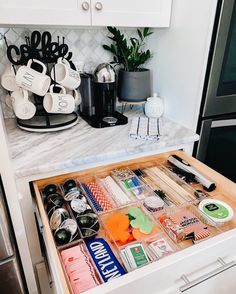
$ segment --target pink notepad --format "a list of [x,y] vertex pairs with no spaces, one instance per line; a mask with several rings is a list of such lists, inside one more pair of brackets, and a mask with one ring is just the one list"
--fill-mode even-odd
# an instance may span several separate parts
[[80,244],[73,247],[61,251],[61,255],[62,259],[64,265],[71,284],[73,290],[75,294],[78,294],[88,290],[100,284],[98,279],[94,268],[92,264],[85,248],[83,244]]

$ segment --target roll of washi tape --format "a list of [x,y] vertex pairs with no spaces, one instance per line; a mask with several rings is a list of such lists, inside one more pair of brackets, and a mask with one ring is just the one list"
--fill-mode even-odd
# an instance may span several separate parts
[[90,191],[91,191],[94,197],[104,212],[112,208],[112,205],[106,197],[106,196],[100,188],[95,182],[92,182],[88,184],[88,187]]
[[143,202],[144,207],[148,210],[152,212],[154,212],[162,210],[164,208],[164,204],[165,204],[163,200],[160,198],[156,196],[148,196],[150,197],[146,197]]
[[95,209],[99,212],[103,211],[103,210],[97,201],[94,197],[93,195],[86,184],[82,183],[84,184],[81,184],[81,185],[85,191],[87,195],[87,196],[92,203]]

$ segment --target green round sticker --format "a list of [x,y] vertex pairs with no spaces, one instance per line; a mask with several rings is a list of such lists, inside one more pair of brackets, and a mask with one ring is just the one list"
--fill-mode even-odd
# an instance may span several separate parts
[[229,212],[227,208],[224,206],[218,203],[208,203],[203,206],[203,211],[208,215],[213,218],[220,219],[224,219],[228,217],[229,216]]

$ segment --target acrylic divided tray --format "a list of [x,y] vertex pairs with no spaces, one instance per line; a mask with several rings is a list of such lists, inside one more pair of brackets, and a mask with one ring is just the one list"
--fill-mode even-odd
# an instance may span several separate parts
[[[36,209],[43,225],[43,236],[49,258],[49,262],[55,282],[63,289],[62,293],[82,293],[88,291],[92,293],[101,288],[101,293],[106,293],[110,291],[115,280],[123,279],[137,272],[141,275],[144,270],[151,266],[158,269],[159,260],[167,260],[171,256],[184,253],[187,249],[197,247],[201,242],[207,244],[208,240],[236,227],[236,202],[233,191],[221,184],[228,180],[213,171],[209,176],[207,167],[188,156],[183,152],[177,151],[139,159],[128,161],[40,180],[33,183],[36,201]],[[177,154],[184,159],[190,160],[197,169],[216,184],[216,188],[212,192],[207,191],[200,181],[193,179],[189,173],[183,175],[168,161],[169,155]]]

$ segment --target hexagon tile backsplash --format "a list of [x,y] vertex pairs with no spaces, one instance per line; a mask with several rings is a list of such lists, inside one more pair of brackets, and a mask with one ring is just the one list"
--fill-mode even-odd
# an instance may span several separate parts
[[[65,43],[68,43],[69,49],[73,54],[72,60],[78,68],[78,69],[86,71],[93,71],[98,64],[102,62],[109,62],[111,58],[110,54],[102,48],[102,44],[109,43],[107,36],[108,32],[106,28],[102,27],[103,28],[97,28],[61,29],[36,29],[42,32],[46,30],[52,34],[52,39],[56,41],[58,36],[65,37]],[[2,37],[2,34],[5,34],[9,45],[11,44],[20,45],[25,42],[25,36],[30,36],[31,32],[35,30],[34,28],[0,28],[0,76],[5,68],[5,65],[9,62],[6,55],[6,48],[5,43]],[[3,112],[5,118],[10,118],[15,116],[11,109],[8,108],[5,103],[5,97],[6,93],[4,89],[0,86],[0,96]],[[127,29],[122,29],[127,36],[129,36],[134,33],[135,28],[131,28]]]

